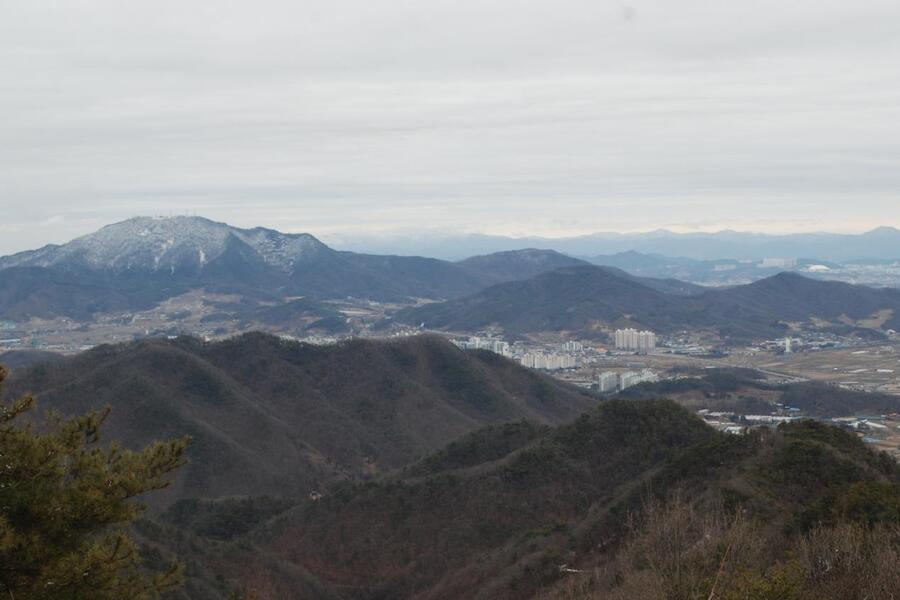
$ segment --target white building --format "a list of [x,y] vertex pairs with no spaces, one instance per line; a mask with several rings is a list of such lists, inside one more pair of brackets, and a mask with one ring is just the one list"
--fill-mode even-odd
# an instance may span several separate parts
[[510,356],[511,354],[510,346],[508,342],[501,340],[493,340],[491,345],[488,349],[496,353],[500,354],[504,356]]
[[619,374],[619,387],[621,391],[640,383],[657,381],[658,379],[657,375],[650,369],[645,369],[640,372],[628,371]]
[[576,360],[574,356],[553,353],[545,354],[541,352],[525,353],[520,359],[520,363],[524,366],[531,368],[549,370],[557,370],[569,368],[574,368],[576,365]]
[[764,258],[759,266],[762,268],[795,268],[797,265],[797,258]]
[[583,343],[576,341],[568,341],[561,345],[561,351],[565,352],[574,353],[579,353],[583,351]]
[[639,374],[633,371],[627,371],[619,374],[619,386],[620,390],[624,390],[634,385],[638,382]]
[[598,383],[598,389],[601,393],[614,392],[618,387],[618,378],[616,372],[603,372],[598,375],[597,381]]
[[656,334],[650,331],[639,331],[632,328],[615,330],[615,346],[617,350],[623,350],[632,351],[644,354],[650,353],[654,351],[656,347]]
[[467,341],[459,342],[454,342],[459,348],[470,350],[476,350],[481,349],[488,350],[507,357],[511,355],[511,351],[509,343],[499,338],[484,338],[476,336],[472,336]]

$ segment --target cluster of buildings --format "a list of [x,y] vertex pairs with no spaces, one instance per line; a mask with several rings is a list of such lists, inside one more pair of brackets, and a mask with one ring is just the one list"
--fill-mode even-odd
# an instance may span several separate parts
[[485,337],[473,336],[464,341],[453,340],[454,344],[465,350],[488,350],[504,356],[512,358],[525,367],[552,371],[556,370],[571,369],[578,366],[578,357],[585,351],[582,342],[569,341],[560,345],[558,350],[549,350],[527,349],[518,342],[514,349],[509,342],[497,337]]
[[697,414],[709,425],[720,431],[733,434],[743,434],[752,428],[761,427],[775,427],[780,424],[795,421],[802,418],[799,414],[799,409],[786,407],[776,404],[776,412],[789,414],[739,414],[729,411],[712,411],[708,409],[697,410]]
[[602,372],[598,375],[597,380],[598,390],[602,393],[609,393],[623,390],[643,382],[653,382],[658,381],[658,377],[651,369],[644,369],[640,371],[627,371],[619,373],[615,372]]
[[805,330],[796,333],[790,337],[772,339],[761,341],[752,346],[746,348],[750,353],[759,352],[772,352],[778,354],[783,353],[812,352],[821,350],[846,348],[869,345],[871,341],[861,338],[845,337],[829,331]]
[[502,339],[498,338],[473,336],[466,341],[452,341],[460,348],[466,350],[488,350],[507,357],[512,356],[510,344]]
[[567,353],[580,353],[584,351],[584,347],[582,342],[576,341],[567,341],[560,345],[560,351]]
[[547,353],[539,352],[532,352],[524,354],[520,357],[519,361],[522,365],[530,368],[550,370],[557,370],[573,368],[577,367],[577,360],[575,356],[568,354]]
[[23,345],[24,341],[22,337],[22,332],[18,331],[15,322],[0,320],[0,351],[3,351],[17,348]]
[[626,329],[619,329],[615,331],[615,349],[620,350],[631,351],[643,354],[647,354],[656,350],[656,334],[650,331],[639,331],[632,328]]
[[[900,414],[892,413],[885,415],[861,415],[849,417],[839,417],[828,419],[818,419],[854,432],[864,441],[900,460]],[[776,427],[781,424],[805,418],[816,418],[802,415],[801,409],[774,403],[772,414],[739,414],[734,412],[714,411],[703,409],[696,412],[709,425],[723,432],[735,434],[743,434],[754,428],[763,427]]]

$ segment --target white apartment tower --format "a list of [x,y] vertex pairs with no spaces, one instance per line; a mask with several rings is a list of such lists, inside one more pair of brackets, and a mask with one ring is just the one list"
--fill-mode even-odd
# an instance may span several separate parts
[[619,374],[619,389],[624,390],[640,383],[659,381],[657,376],[651,369],[644,369],[640,372],[628,371]]
[[622,350],[632,351],[644,354],[650,353],[654,351],[656,347],[656,334],[650,331],[639,331],[632,328],[615,330],[615,349]]
[[612,392],[617,390],[618,384],[618,375],[614,372],[603,372],[598,375],[598,390],[602,393]]
[[535,369],[556,370],[574,368],[577,364],[574,356],[568,355],[562,355],[553,353],[547,354],[539,352],[527,353],[521,356],[519,362],[524,366]]

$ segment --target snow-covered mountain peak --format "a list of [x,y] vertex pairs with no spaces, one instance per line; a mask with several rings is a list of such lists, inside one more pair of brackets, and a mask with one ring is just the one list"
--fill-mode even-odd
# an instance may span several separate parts
[[87,268],[92,270],[133,271],[180,271],[201,269],[224,254],[230,245],[244,244],[252,249],[262,261],[284,270],[290,270],[294,264],[308,259],[320,252],[330,250],[309,234],[286,234],[260,228],[245,230],[200,217],[179,216],[170,218],[138,217],[110,225],[60,246],[50,246],[34,251],[0,259],[0,268],[16,266]]

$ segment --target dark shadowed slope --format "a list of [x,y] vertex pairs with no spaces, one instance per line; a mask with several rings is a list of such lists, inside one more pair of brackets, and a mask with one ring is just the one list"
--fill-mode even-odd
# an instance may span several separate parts
[[12,350],[0,354],[0,364],[12,370],[20,369],[40,363],[57,362],[63,360],[63,356],[55,352],[36,350]]
[[118,346],[102,346],[58,364],[42,364],[16,373],[7,393],[35,392],[41,407],[72,414],[109,405],[113,408],[105,431],[106,437],[137,447],[155,439],[190,435],[195,438],[190,450],[191,462],[166,497],[253,494],[300,495],[335,478],[362,477],[399,467],[483,425],[526,419],[541,423],[559,423],[573,418],[595,401],[584,393],[487,352],[465,353],[440,338],[422,337],[396,342],[353,341],[329,348],[292,343],[261,334],[250,334],[224,342],[207,345],[191,338],[168,341],[144,341]]

